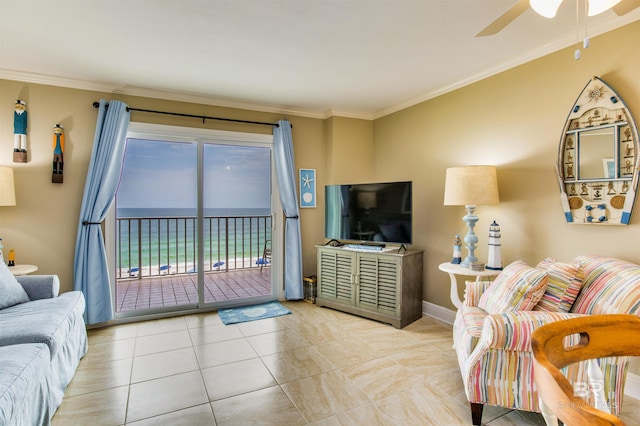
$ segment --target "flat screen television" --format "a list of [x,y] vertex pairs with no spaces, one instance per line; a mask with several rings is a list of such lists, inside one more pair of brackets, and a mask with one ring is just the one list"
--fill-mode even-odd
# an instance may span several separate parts
[[325,238],[341,242],[345,240],[366,241],[401,244],[407,245],[412,243],[412,181],[392,182],[359,184],[329,185],[325,186]]

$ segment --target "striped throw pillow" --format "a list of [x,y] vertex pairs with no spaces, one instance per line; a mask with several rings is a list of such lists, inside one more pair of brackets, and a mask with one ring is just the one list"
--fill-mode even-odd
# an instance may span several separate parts
[[538,302],[544,294],[547,284],[547,273],[544,269],[533,268],[529,266],[523,261],[519,260],[508,265],[495,279],[489,288],[484,292],[479,301],[478,306],[491,314],[513,311],[531,310]]
[[614,313],[640,315],[640,266],[620,259],[594,255],[584,255],[576,258],[584,272],[584,284],[579,296],[573,306],[571,312],[594,315],[603,314],[616,314]]
[[580,291],[583,281],[583,274],[582,269],[579,264],[573,263],[562,263],[550,258],[546,258],[537,265],[537,268],[546,270],[548,275],[547,287],[545,292],[541,299],[533,310],[537,311],[558,312],[569,312],[571,309]]

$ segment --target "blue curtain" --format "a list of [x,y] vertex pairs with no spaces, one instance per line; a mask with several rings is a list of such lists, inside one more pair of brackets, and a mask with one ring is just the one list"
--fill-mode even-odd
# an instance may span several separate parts
[[121,172],[126,139],[131,114],[127,110],[127,105],[121,102],[100,100],[93,147],[89,168],[86,180],[80,213],[74,263],[74,289],[83,292],[86,300],[85,321],[90,325],[113,319],[113,313],[109,274],[102,230],[100,226],[114,199]]
[[285,299],[290,300],[298,300],[303,298],[302,275],[302,260],[299,212],[296,188],[296,178],[291,126],[288,120],[279,120],[278,126],[274,126],[274,150],[276,173],[278,181],[281,202],[285,216],[284,279],[285,289]]

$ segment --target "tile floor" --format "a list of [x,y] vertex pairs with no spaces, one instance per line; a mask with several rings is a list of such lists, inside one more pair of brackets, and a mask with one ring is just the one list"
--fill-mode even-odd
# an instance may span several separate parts
[[[285,302],[292,315],[228,326],[222,325],[217,313],[199,314],[89,330],[89,351],[81,363],[52,422],[53,426],[74,425],[237,425],[260,424],[289,425],[470,425],[470,415],[452,345],[452,327],[429,318],[423,318],[401,330],[376,322],[302,302]],[[487,406],[483,416],[483,423],[491,425],[545,425],[540,415]],[[630,424],[639,424],[640,402],[626,398],[623,417]]]

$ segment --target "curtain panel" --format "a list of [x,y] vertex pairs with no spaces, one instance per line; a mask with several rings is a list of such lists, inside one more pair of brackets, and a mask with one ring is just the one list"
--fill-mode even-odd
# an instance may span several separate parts
[[285,217],[284,277],[285,295],[286,300],[298,300],[303,298],[302,273],[302,259],[299,211],[296,188],[296,178],[291,127],[289,120],[280,120],[273,130],[274,140],[274,151],[276,174],[278,181],[281,202]]
[[97,324],[114,318],[107,260],[101,224],[113,202],[121,173],[130,115],[126,104],[119,101],[110,101],[100,100],[92,153],[81,206],[74,262],[74,289],[83,292],[86,301],[85,320],[88,324]]

